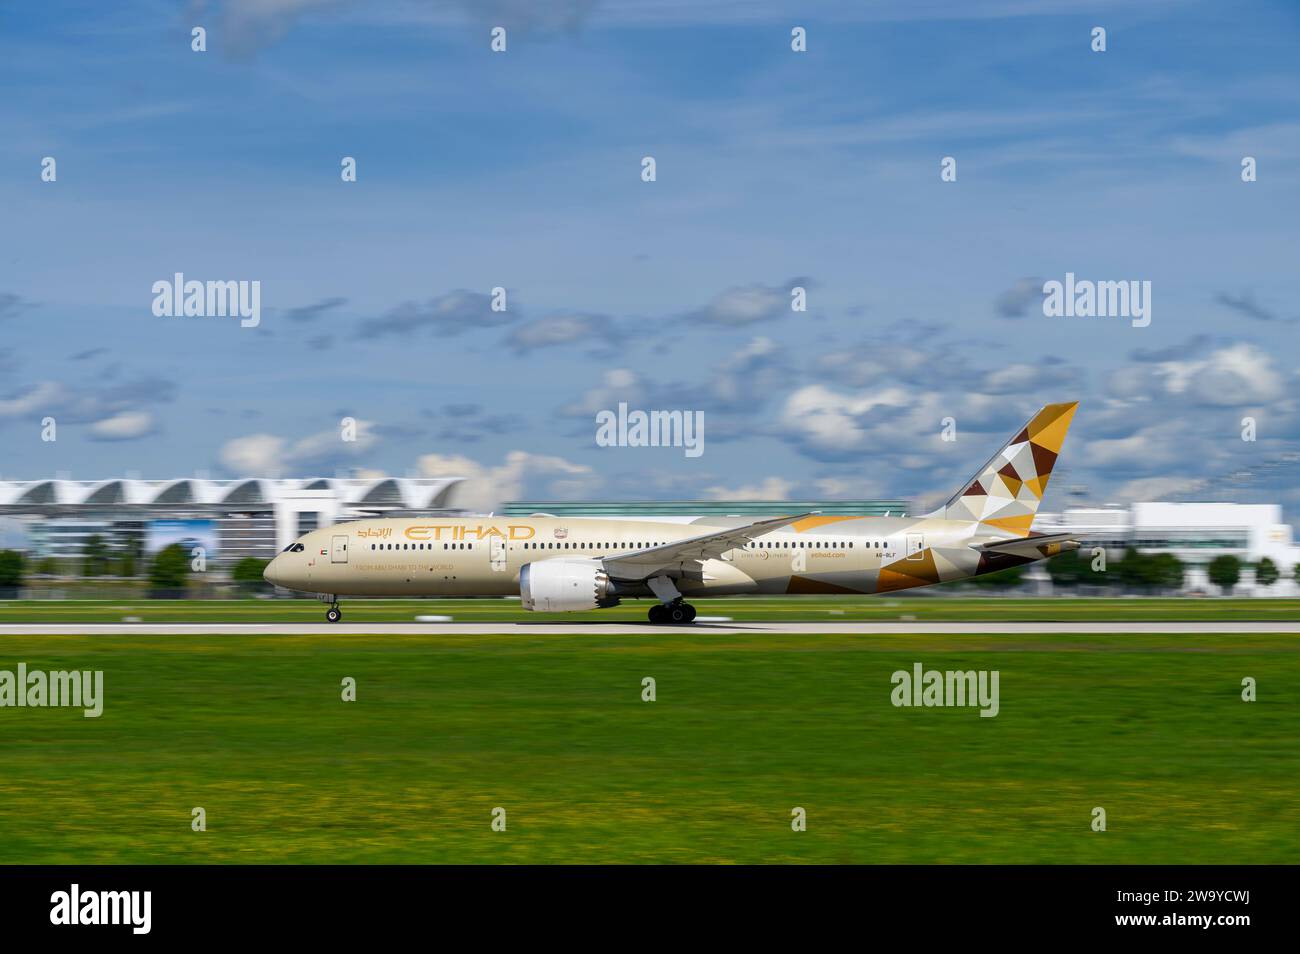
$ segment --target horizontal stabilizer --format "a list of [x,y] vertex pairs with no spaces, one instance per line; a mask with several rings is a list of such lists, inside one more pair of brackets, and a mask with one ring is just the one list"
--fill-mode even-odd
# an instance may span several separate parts
[[1036,559],[1047,556],[1053,556],[1059,553],[1080,549],[1081,544],[1076,535],[1067,533],[1039,534],[1021,538],[997,540],[975,545],[973,549],[982,552],[1004,553]]

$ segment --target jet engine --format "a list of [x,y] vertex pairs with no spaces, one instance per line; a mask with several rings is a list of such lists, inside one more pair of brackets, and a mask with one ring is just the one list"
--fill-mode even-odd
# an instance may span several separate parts
[[520,589],[522,605],[527,610],[539,612],[560,612],[585,610],[616,605],[620,601],[614,594],[615,588],[598,561],[557,559],[525,564],[520,570]]

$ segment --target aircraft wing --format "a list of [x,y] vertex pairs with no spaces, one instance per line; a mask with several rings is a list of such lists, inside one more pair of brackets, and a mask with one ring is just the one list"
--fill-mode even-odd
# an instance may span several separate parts
[[999,540],[975,545],[971,548],[981,552],[996,552],[1028,557],[1036,559],[1045,556],[1052,556],[1061,552],[1078,549],[1081,545],[1077,534],[1057,533],[1055,534],[1040,534],[1033,536]]
[[624,580],[641,580],[657,575],[665,570],[678,568],[682,564],[720,558],[724,552],[743,546],[752,540],[765,534],[782,528],[820,512],[816,511],[796,515],[759,521],[748,525],[715,532],[654,547],[603,558],[603,566],[612,578]]

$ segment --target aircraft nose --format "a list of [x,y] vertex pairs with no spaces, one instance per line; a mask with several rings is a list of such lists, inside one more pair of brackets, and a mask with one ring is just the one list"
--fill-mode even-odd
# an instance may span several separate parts
[[283,570],[282,557],[277,555],[267,566],[264,571],[264,579],[268,582],[274,585],[280,585]]

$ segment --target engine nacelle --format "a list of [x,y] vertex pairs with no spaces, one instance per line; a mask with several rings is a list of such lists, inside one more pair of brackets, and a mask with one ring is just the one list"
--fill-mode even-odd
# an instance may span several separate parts
[[619,602],[608,576],[597,560],[575,560],[555,559],[525,564],[520,570],[520,589],[522,605],[526,610],[541,612],[562,612],[586,610],[614,605]]

